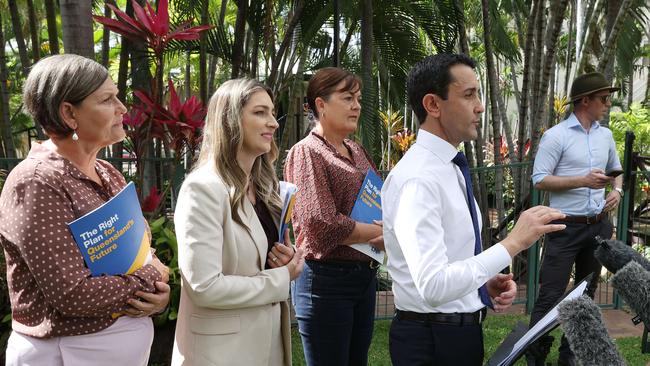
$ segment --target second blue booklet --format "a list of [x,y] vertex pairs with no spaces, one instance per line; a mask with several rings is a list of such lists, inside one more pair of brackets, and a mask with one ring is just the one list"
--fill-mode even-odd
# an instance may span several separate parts
[[146,224],[133,182],[130,182],[117,194],[101,206],[68,224],[71,232],[82,254],[87,266],[93,276],[129,274],[143,266],[150,256],[150,240],[146,230]]
[[[381,191],[383,184],[382,179],[370,168],[365,177],[357,196],[355,203],[351,212],[350,217],[356,221],[364,223],[373,224],[373,221],[382,221],[381,200]],[[362,243],[358,244],[352,244],[351,247],[369,256],[378,262],[383,264],[385,255],[383,251],[381,251],[367,243]]]

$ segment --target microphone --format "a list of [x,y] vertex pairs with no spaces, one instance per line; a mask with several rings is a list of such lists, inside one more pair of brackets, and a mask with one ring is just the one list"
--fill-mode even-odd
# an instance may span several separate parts
[[650,262],[630,246],[627,245],[620,241],[614,240],[605,240],[598,236],[597,235],[596,240],[599,244],[595,251],[594,255],[599,262],[611,272],[615,273],[629,262],[634,261],[638,263],[649,272],[650,270]]
[[609,335],[603,323],[601,311],[595,303],[588,297],[584,295],[575,299],[566,301],[558,305],[559,321],[572,351],[581,365],[600,366],[626,365]]
[[627,264],[614,275],[611,280],[613,286],[624,300],[637,315],[638,318],[633,319],[636,325],[642,320],[647,327],[650,327],[650,271],[644,268],[637,262],[632,261]]

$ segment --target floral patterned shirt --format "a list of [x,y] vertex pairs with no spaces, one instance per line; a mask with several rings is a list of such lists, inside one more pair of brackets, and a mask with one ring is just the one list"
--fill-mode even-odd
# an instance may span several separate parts
[[351,140],[345,139],[344,143],[352,156],[351,160],[341,154],[320,135],[311,132],[308,136],[293,146],[288,155],[284,169],[284,179],[297,185],[298,189],[292,217],[297,246],[303,248],[306,259],[315,260],[364,261],[369,262],[371,258],[358,251],[340,243],[352,233],[356,222],[349,217],[368,169],[376,170],[368,154],[362,146]]
[[130,275],[91,277],[89,269],[85,265],[82,255],[67,227],[68,223],[101,205],[121,190],[126,184],[121,174],[106,161],[96,160],[95,168],[103,185],[93,182],[69,161],[56,153],[39,144],[34,144],[27,158],[10,172],[0,196],[0,244],[4,247],[7,269],[7,278],[12,311],[12,327],[15,331],[38,338],[45,338],[93,333],[109,327],[115,320],[111,315],[127,308],[126,301],[138,290],[155,292],[154,282],[162,278],[153,265],[146,265]]

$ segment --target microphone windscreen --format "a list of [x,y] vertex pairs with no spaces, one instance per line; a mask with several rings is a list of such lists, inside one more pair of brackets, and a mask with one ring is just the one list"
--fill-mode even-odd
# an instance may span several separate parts
[[633,248],[620,241],[614,240],[599,240],[599,244],[595,251],[594,255],[599,262],[611,272],[615,273],[628,263],[628,262],[633,261],[637,262],[647,270],[650,271],[650,261],[649,261]]
[[604,366],[621,365],[625,365],[625,361],[618,352],[613,342],[610,338],[604,325],[602,320],[602,316],[599,307],[588,297],[583,295],[581,297],[563,302],[558,307],[560,325],[577,360],[583,365]]
[[644,268],[639,264],[635,262],[630,262],[621,269],[612,277],[611,281],[613,286],[633,311],[639,316],[646,326],[650,326],[650,272]]

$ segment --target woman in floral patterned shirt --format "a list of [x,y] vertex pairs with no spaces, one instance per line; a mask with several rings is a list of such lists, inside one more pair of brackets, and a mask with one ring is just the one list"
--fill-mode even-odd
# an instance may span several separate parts
[[307,365],[365,365],[372,334],[374,317],[377,261],[350,247],[350,244],[369,242],[383,251],[382,227],[378,224],[368,224],[355,221],[349,217],[357,195],[368,169],[376,170],[372,160],[361,145],[346,137],[355,132],[360,114],[361,81],[353,74],[339,68],[325,68],[318,71],[309,82],[307,93],[308,104],[318,123],[311,133],[292,148],[288,155],[284,171],[285,179],[297,185],[298,189],[293,215],[293,222],[297,246],[305,251],[305,268],[292,287],[292,295]]

